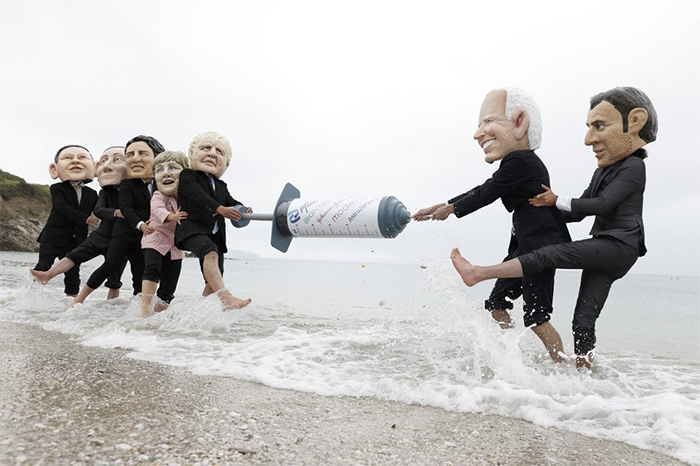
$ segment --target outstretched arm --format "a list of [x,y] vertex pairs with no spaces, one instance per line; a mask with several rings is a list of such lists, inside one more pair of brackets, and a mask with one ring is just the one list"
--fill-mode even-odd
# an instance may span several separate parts
[[596,193],[595,197],[581,198],[572,200],[572,213],[576,215],[601,215],[606,214],[614,209],[623,201],[635,193],[644,191],[646,178],[644,161],[633,156],[625,165],[621,167],[611,182],[602,190]]
[[[415,221],[437,220],[443,220],[447,218],[454,210],[452,205],[447,205],[443,203],[421,209],[412,216]],[[450,209],[446,209],[446,207],[450,207]]]
[[[579,222],[584,219],[587,215],[578,214],[576,215],[572,214],[571,209],[572,198],[557,195],[547,186],[543,184],[541,186],[545,191],[533,198],[529,199],[530,204],[536,207],[549,207],[556,206],[562,213],[566,222]],[[585,192],[581,195],[581,198],[585,198],[589,197],[591,186],[589,186]]]

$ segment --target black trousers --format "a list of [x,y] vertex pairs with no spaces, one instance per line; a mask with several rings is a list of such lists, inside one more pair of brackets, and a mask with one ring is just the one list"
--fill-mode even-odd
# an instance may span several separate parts
[[[523,299],[523,319],[525,327],[537,326],[550,321],[553,310],[553,305],[555,269],[548,269],[530,275],[518,278],[502,278],[497,280],[488,299],[484,302],[486,309],[492,312],[496,310],[509,310],[513,308],[513,302],[522,295]],[[516,258],[525,253],[521,248],[517,237],[513,231],[509,245],[508,254],[503,260],[503,262]]]
[[[71,260],[77,265],[79,265],[92,259],[100,255],[106,256],[108,248],[101,248],[96,246],[91,235],[82,243],[76,248],[66,254],[66,257]],[[122,260],[121,265],[112,274],[108,276],[106,283],[106,287],[112,289],[120,289],[122,285],[121,278],[127,259],[126,255]]]
[[513,308],[513,302],[522,295],[523,299],[523,319],[525,327],[536,326],[550,321],[553,309],[552,302],[553,302],[555,270],[548,269],[541,272],[520,278],[502,278],[497,280],[489,297],[485,302],[486,309],[490,311],[499,310],[509,310]]
[[141,248],[140,241],[131,242],[125,238],[121,237],[112,237],[109,247],[105,256],[105,262],[97,269],[93,273],[87,281],[87,286],[93,289],[99,288],[108,277],[124,266],[124,260],[126,257],[129,261],[132,275],[133,294],[135,295],[141,292],[143,269],[144,271],[144,258]]
[[[48,271],[52,266],[56,259],[61,259],[78,245],[74,236],[65,246],[56,246],[47,242],[41,242],[39,250],[39,259],[34,269],[38,271]],[[77,295],[80,289],[80,277],[79,272],[80,268],[78,263],[64,274],[64,292],[68,295]]]
[[181,270],[182,259],[172,260],[170,252],[166,253],[165,257],[158,251],[151,248],[144,248],[143,253],[145,262],[145,266],[143,276],[143,280],[149,280],[160,284],[156,293],[157,296],[166,303],[170,303],[174,297]]
[[526,277],[550,268],[573,269],[582,269],[581,281],[572,324],[575,350],[576,355],[585,355],[594,349],[596,344],[595,325],[609,294],[612,283],[626,274],[638,259],[639,253],[634,247],[610,237],[601,236],[584,240],[558,244],[545,247],[518,257]]
[[193,253],[199,258],[200,268],[203,272],[203,264],[205,255],[213,251],[218,253],[218,267],[223,277],[224,271],[224,254],[223,252],[226,248],[225,242],[221,234],[209,234],[201,234],[191,236],[180,242],[179,246],[180,248]]

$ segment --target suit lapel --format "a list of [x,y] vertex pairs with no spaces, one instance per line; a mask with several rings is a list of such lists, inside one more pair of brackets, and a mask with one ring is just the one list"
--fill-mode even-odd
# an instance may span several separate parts
[[596,194],[601,182],[603,177],[604,177],[604,173],[605,169],[598,168],[594,174],[593,178],[592,183],[590,194],[591,197],[595,197]]
[[200,184],[205,190],[205,192],[209,193],[212,197],[216,197],[213,192],[211,184],[208,177],[207,173],[199,171],[197,171],[198,179]]
[[598,176],[594,183],[592,193],[592,197],[596,196],[604,180],[610,176],[614,177],[620,169],[624,161],[624,160],[609,167],[604,168],[599,170]]
[[77,193],[75,189],[70,182],[71,181],[66,181],[64,185],[64,189],[68,192],[68,196],[73,207],[77,209],[81,208],[77,197]]
[[596,172],[594,179],[593,188],[591,192],[591,197],[595,197],[597,195],[601,185],[603,181],[611,172],[615,171],[615,166],[610,166],[612,167],[599,168]]

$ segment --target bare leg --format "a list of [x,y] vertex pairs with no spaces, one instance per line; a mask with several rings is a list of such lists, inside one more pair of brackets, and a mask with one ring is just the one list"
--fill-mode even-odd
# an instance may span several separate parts
[[215,292],[214,291],[208,283],[207,283],[202,293],[202,296],[206,296],[205,297],[210,295]]
[[[252,299],[241,299],[233,296],[225,287],[224,281],[218,266],[218,252],[211,251],[205,255],[203,263],[203,273],[208,286],[214,292],[219,294],[219,297],[224,305],[224,310],[237,309],[244,307],[250,303]],[[205,286],[205,291],[208,289]]]
[[82,304],[85,300],[95,289],[89,287],[89,286],[85,285],[80,291],[73,301],[69,306],[69,308],[77,304]]
[[563,353],[563,344],[560,336],[556,329],[552,326],[550,322],[546,322],[537,326],[531,327],[532,331],[540,338],[547,350],[551,358],[556,362],[564,362],[564,357],[559,353]]
[[147,317],[149,312],[150,307],[157,288],[157,283],[153,281],[147,280],[142,280],[142,294],[141,292],[142,301],[141,307],[142,313],[142,317]]
[[30,269],[30,272],[39,283],[44,284],[48,283],[50,280],[56,276],[66,272],[72,268],[76,264],[70,259],[64,257],[55,264],[47,271],[38,271],[34,269]]
[[499,323],[500,327],[503,329],[509,329],[514,327],[510,314],[505,310],[492,310],[491,314],[494,320]]
[[466,285],[470,287],[482,281],[497,278],[517,278],[523,276],[522,267],[518,259],[514,259],[492,266],[474,266],[463,257],[457,248],[453,248],[450,256],[454,266],[457,271]]
[[108,292],[107,300],[118,298],[120,294],[120,290],[118,289],[112,289],[110,288]]

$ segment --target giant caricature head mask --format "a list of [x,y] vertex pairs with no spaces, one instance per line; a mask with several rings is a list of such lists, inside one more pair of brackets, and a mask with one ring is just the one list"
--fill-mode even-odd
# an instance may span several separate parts
[[500,160],[510,153],[517,150],[535,150],[539,148],[541,143],[541,121],[539,109],[533,99],[523,91],[515,88],[493,90],[487,95],[482,104],[479,117],[479,125],[474,137],[482,148],[485,154],[485,160],[489,163]]
[[208,173],[218,179],[224,174],[230,163],[232,156],[232,150],[229,141],[221,134],[214,132],[207,132],[196,135],[189,147],[190,166],[192,170],[200,171]]
[[181,171],[189,166],[189,162],[188,158],[183,152],[173,151],[164,151],[155,158],[153,165],[153,169],[158,190],[163,194],[169,196],[177,196],[179,181],[179,176]]
[[105,150],[96,164],[96,174],[101,187],[112,186],[118,186],[124,178],[127,178],[127,172],[124,153],[124,147],[118,146],[113,146]]
[[49,165],[49,172],[53,180],[58,178],[62,181],[85,182],[92,181],[95,175],[95,168],[91,153],[85,147],[77,145],[71,145],[60,148],[57,152],[54,158],[54,162]]
[[592,148],[598,161],[598,166],[602,168],[610,166],[624,159],[648,143],[655,140],[658,127],[656,112],[649,98],[641,91],[635,88],[627,87],[618,87],[592,97],[586,124],[588,128],[584,143]]
[[133,179],[142,179],[149,180],[153,178],[153,163],[155,156],[166,150],[157,139],[149,136],[140,135],[129,140],[125,146],[125,153],[126,165],[129,177]]

